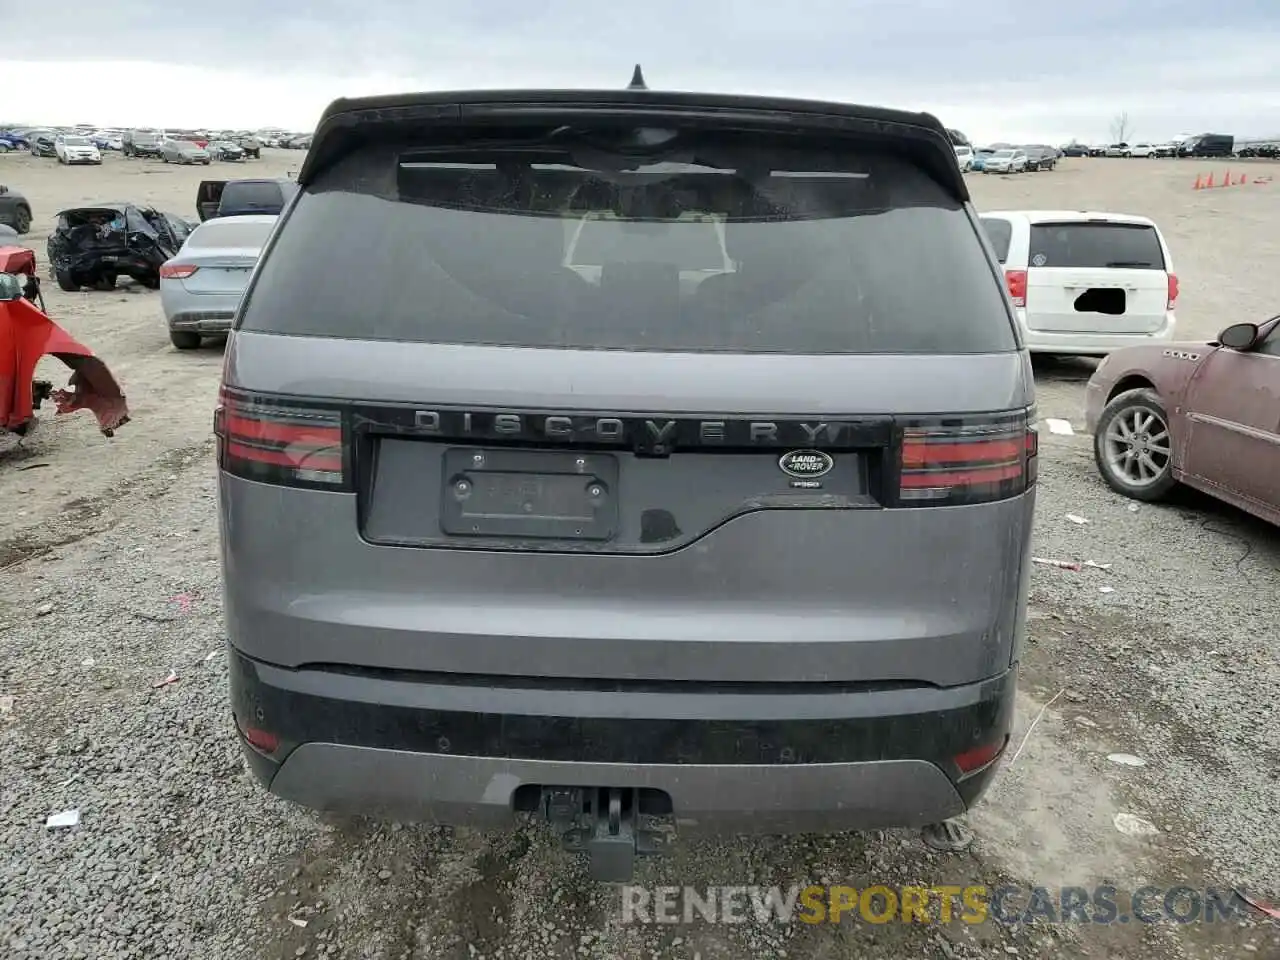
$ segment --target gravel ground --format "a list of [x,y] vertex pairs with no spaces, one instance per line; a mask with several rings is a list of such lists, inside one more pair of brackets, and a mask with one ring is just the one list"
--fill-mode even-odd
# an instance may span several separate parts
[[[50,310],[118,370],[138,416],[109,442],[79,416],[46,423],[22,446],[0,439],[0,595],[0,699],[0,745],[0,956],[7,958],[460,958],[1103,957],[1177,960],[1280,956],[1280,925],[1256,917],[1226,924],[989,925],[624,924],[617,889],[590,884],[581,865],[530,824],[494,836],[420,826],[328,820],[266,797],[246,774],[233,739],[225,688],[209,422],[220,357],[217,348],[181,356],[168,347],[155,295],[123,289],[118,294],[49,292]],[[1113,495],[1095,475],[1087,437],[1045,436],[1036,555],[1113,565],[1075,572],[1037,566],[1015,744],[1025,744],[969,819],[978,839],[964,855],[933,854],[908,832],[690,843],[643,867],[636,881],[648,885],[874,883],[1271,887],[1280,875],[1280,753],[1274,739],[1280,672],[1274,598],[1280,585],[1280,532],[1200,497],[1184,496],[1165,506],[1136,506]],[[1169,161],[1078,161],[1051,175],[972,178],[980,206],[1116,208],[1154,214],[1168,230],[1184,288],[1183,324],[1200,337],[1233,320],[1262,317],[1280,295],[1274,264],[1277,195],[1262,187],[1192,194],[1195,168]],[[199,173],[115,160],[99,171],[73,171],[8,157],[1,178],[28,193],[45,230],[56,208],[96,196],[128,194],[189,213]],[[1039,365],[1041,412],[1081,423],[1084,361]],[[1123,812],[1157,824],[1158,836],[1126,837],[1112,823]],[[46,816],[78,808],[79,826],[47,830]],[[1116,751],[1141,756],[1147,765],[1128,768],[1105,759]],[[267,157],[262,167],[282,171],[294,156]]]

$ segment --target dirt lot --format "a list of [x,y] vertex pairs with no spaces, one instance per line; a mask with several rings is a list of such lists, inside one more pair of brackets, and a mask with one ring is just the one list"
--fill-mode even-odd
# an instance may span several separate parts
[[[247,777],[234,744],[225,698],[210,431],[221,347],[180,354],[169,345],[156,293],[123,284],[116,292],[64,293],[46,284],[50,313],[108,360],[126,389],[135,420],[107,441],[87,414],[46,420],[24,444],[0,437],[0,697],[0,754],[0,956],[26,958],[558,957],[751,958],[1089,957],[1170,958],[1280,957],[1280,924],[1253,914],[1221,923],[908,924],[624,923],[618,890],[589,883],[581,866],[531,825],[495,837],[417,826],[330,822],[265,797]],[[686,844],[672,858],[646,863],[636,882],[654,885],[910,884],[1242,888],[1274,893],[1280,874],[1280,766],[1275,701],[1280,684],[1280,532],[1196,496],[1140,509],[1112,495],[1096,476],[1086,436],[1044,436],[1037,555],[1112,564],[1110,571],[1037,568],[1015,744],[1031,733],[970,821],[977,840],[965,854],[931,854],[912,832]],[[1193,192],[1194,161],[1069,160],[1053,173],[969,177],[979,207],[1094,208],[1149,214],[1166,230],[1183,288],[1178,312],[1187,337],[1208,338],[1230,321],[1263,319],[1280,309],[1280,183]],[[45,264],[44,240],[57,209],[89,201],[132,198],[193,217],[195,185],[211,171],[109,157],[104,167],[71,169],[25,156],[0,156],[0,180],[28,195],[37,216],[29,241]],[[1041,413],[1082,425],[1086,362],[1042,363],[1039,372]],[[276,176],[297,167],[301,153],[269,153],[252,170]],[[1157,835],[1127,836],[1114,825],[1121,812],[1154,822]],[[78,807],[80,826],[47,831],[46,816]],[[1111,763],[1111,753],[1137,754],[1145,766]],[[1253,179],[1275,167],[1235,165]],[[63,382],[66,371],[50,361],[45,373]],[[154,687],[173,670],[179,682]]]

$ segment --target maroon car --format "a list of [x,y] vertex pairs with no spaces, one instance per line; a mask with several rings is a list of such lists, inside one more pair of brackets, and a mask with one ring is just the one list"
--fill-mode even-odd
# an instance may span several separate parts
[[1261,324],[1241,323],[1225,328],[1216,342],[1134,346],[1114,352],[1101,362],[1087,387],[1087,420],[1100,473],[1113,489],[1129,497],[1149,501],[1159,499],[1180,481],[1280,526],[1280,320],[1279,315]]

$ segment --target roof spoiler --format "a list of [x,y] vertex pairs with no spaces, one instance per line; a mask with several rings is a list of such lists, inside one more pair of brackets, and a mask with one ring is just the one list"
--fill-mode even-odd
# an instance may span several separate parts
[[544,115],[548,122],[562,121],[567,116],[619,119],[644,123],[699,120],[711,125],[758,131],[806,129],[899,142],[907,147],[921,165],[960,202],[971,198],[956,160],[952,139],[938,118],[930,114],[842,103],[768,97],[650,91],[640,65],[636,63],[629,86],[622,90],[486,90],[399,94],[335,100],[324,111],[296,179],[305,188],[318,174],[355,149],[400,131],[407,136],[425,126],[496,123],[506,118],[530,121]]

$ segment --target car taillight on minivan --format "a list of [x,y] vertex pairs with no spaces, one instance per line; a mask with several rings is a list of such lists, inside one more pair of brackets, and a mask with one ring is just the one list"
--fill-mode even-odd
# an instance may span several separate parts
[[1167,274],[1168,283],[1167,304],[1167,310],[1173,310],[1179,293],[1179,285],[1177,276],[1171,272]]
[[1021,270],[1006,270],[1005,275],[1008,291],[1015,307],[1026,307],[1028,276],[1027,271]]
[[1024,412],[1004,417],[964,418],[939,418],[933,421],[917,420],[906,425],[903,431],[898,501],[901,506],[956,505],[990,502],[1025,493],[1037,480],[1038,435],[1029,413]]
[[220,468],[238,477],[271,484],[334,490],[347,490],[346,454],[342,416],[338,410],[314,406],[287,399],[247,393],[223,387],[215,414],[214,430],[218,443],[218,460]]

